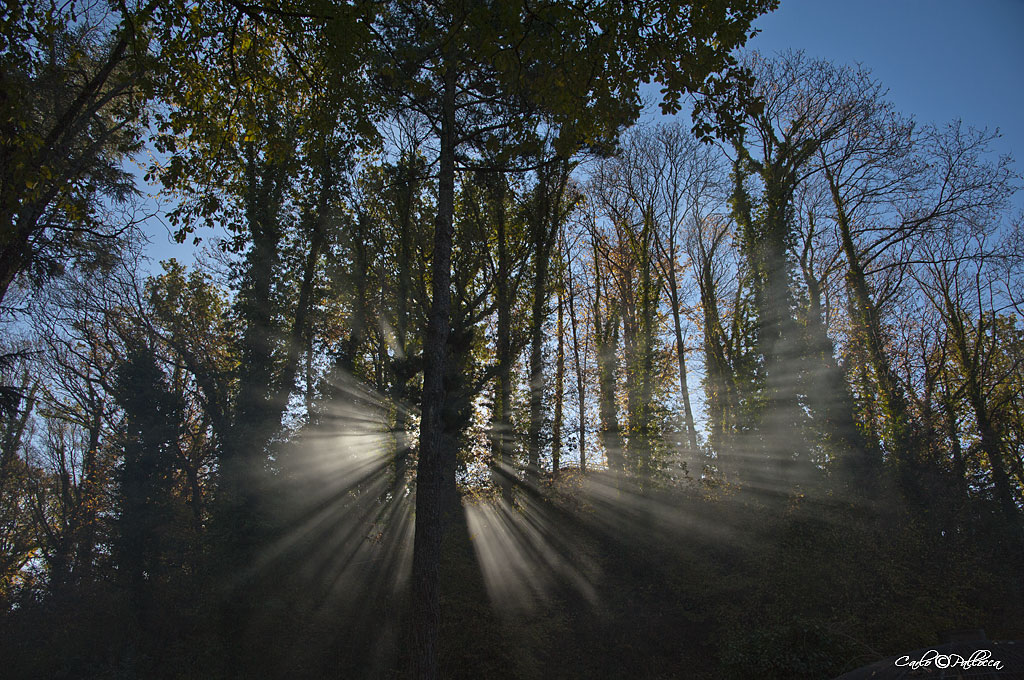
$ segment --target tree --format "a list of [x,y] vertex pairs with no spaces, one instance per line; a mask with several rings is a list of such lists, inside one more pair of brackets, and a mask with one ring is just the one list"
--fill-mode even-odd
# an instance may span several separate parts
[[[652,77],[665,85],[665,108],[677,108],[680,93],[722,83],[711,75],[730,65],[728,51],[745,39],[751,19],[773,4],[750,2],[696,6],[674,3],[653,3],[631,12],[614,5],[598,5],[578,12],[557,3],[523,6],[510,3],[494,7],[453,4],[438,8],[402,6],[378,29],[390,58],[384,74],[396,78],[410,105],[427,108],[438,135],[438,206],[432,263],[431,307],[424,347],[424,385],[417,490],[416,536],[413,567],[414,623],[420,677],[435,677],[439,612],[437,588],[445,498],[452,497],[454,450],[445,435],[444,410],[451,303],[450,280],[456,157],[466,143],[497,145],[510,159],[523,154],[522,122],[531,122],[531,112],[544,113],[557,133],[553,148],[565,158],[583,144],[597,145],[637,116],[638,84]],[[415,34],[419,43],[399,50]],[[512,139],[504,140],[494,133],[508,130]],[[679,55],[688,56],[683,69]]]
[[[635,131],[624,139],[623,147],[614,160],[604,163],[595,175],[595,191],[610,223],[614,225],[626,251],[615,258],[608,257],[609,266],[622,270],[618,277],[622,299],[630,300],[636,291],[641,304],[624,304],[624,312],[626,336],[635,335],[629,329],[640,329],[641,344],[626,339],[626,345],[635,348],[625,356],[627,363],[643,363],[627,370],[627,374],[642,378],[627,381],[634,385],[632,403],[650,403],[656,379],[652,372],[659,349],[655,344],[662,331],[658,317],[663,299],[667,303],[675,340],[675,352],[679,378],[679,395],[683,413],[684,437],[691,453],[698,452],[698,441],[687,377],[687,363],[684,328],[686,311],[684,302],[686,270],[693,264],[683,260],[684,242],[715,207],[715,185],[722,179],[721,156],[714,147],[702,143],[680,124]],[[651,279],[643,272],[653,272],[658,274]],[[632,418],[641,414],[634,409]]]
[[119,456],[108,441],[117,424],[111,377],[123,346],[120,336],[129,282],[124,280],[124,272],[72,273],[59,278],[34,304],[33,335],[42,352],[38,360],[48,376],[40,387],[40,409],[45,412],[45,422],[38,446],[39,465],[47,471],[36,490],[37,517],[51,567],[50,590],[63,596],[77,585],[89,582],[93,577],[111,482],[109,472]]
[[652,150],[643,139],[632,138],[619,156],[601,165],[595,174],[594,193],[603,224],[594,225],[601,231],[595,241],[600,244],[610,285],[614,284],[622,328],[622,360],[625,376],[626,410],[625,449],[627,468],[643,479],[650,479],[655,469],[653,451],[655,443],[654,398],[660,375],[656,375],[657,342],[661,332],[660,303],[662,270],[657,266],[656,233],[659,227],[658,170],[647,164]]
[[530,338],[529,381],[530,389],[527,478],[528,483],[536,484],[539,477],[542,428],[544,424],[543,396],[544,388],[543,355],[544,328],[549,315],[548,302],[554,286],[550,278],[550,265],[552,256],[556,253],[556,244],[568,212],[572,208],[571,200],[566,200],[566,190],[569,179],[570,168],[568,163],[562,162],[539,171],[537,184],[531,197],[528,209],[530,231],[529,240],[533,244],[532,263],[533,270]]
[[[21,366],[13,360],[10,365],[3,366],[4,383],[19,384],[18,398],[13,407],[3,412],[0,422],[0,505],[0,596],[0,605],[8,607],[18,594],[22,571],[36,552],[38,543],[35,533],[31,492],[33,477],[39,472],[27,460],[27,441],[30,437],[29,419],[36,406],[39,381],[33,379],[32,366]],[[14,377],[21,373],[20,382]]]
[[917,263],[930,261],[929,242],[946,237],[945,226],[951,222],[980,222],[991,217],[1005,196],[1013,191],[1013,178],[1004,158],[988,162],[985,151],[990,140],[988,133],[962,130],[958,124],[945,129],[930,127],[918,129],[912,122],[897,115],[881,95],[879,85],[863,73],[848,80],[862,105],[841,134],[818,150],[822,184],[833,206],[826,218],[833,222],[840,252],[845,262],[845,282],[853,340],[862,345],[871,379],[861,393],[869,413],[875,412],[884,449],[903,471],[907,480],[921,474],[921,450],[932,429],[914,419],[909,396],[898,376],[886,321],[887,311],[899,302],[905,278]]
[[165,561],[169,542],[175,534],[173,484],[177,466],[177,455],[184,405],[167,383],[165,375],[158,365],[153,350],[140,343],[129,346],[126,359],[116,370],[113,391],[119,405],[125,412],[123,427],[123,456],[118,475],[118,528],[115,550],[119,576],[146,624],[152,608],[150,589],[146,586],[162,579],[167,568]]
[[128,202],[135,192],[133,177],[121,167],[123,162],[139,148],[151,86],[147,80],[154,66],[148,50],[147,28],[156,2],[131,6],[122,3],[117,11],[105,11],[98,2],[76,12],[74,6],[47,9],[44,3],[29,2],[12,5],[0,24],[4,48],[0,63],[0,192],[0,303],[18,277],[27,274],[38,282],[61,270],[66,260],[102,261],[121,235],[133,227],[132,221],[115,220],[110,207]]
[[983,224],[968,226],[968,233],[947,232],[946,238],[932,246],[928,264],[924,265],[918,278],[922,291],[942,318],[948,337],[952,362],[959,374],[962,393],[972,412],[979,436],[978,446],[987,459],[996,499],[1006,524],[1020,534],[1018,494],[1011,483],[1003,431],[1010,402],[1015,396],[1016,365],[1005,361],[999,348],[1007,346],[1004,334],[1013,330],[1006,328],[1006,298],[1001,295],[1000,268],[992,265],[1001,255],[998,245],[989,245],[991,237]]

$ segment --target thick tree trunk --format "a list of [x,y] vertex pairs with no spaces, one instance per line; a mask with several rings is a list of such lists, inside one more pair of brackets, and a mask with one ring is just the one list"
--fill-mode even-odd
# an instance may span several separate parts
[[455,480],[446,478],[448,471],[454,472],[455,451],[446,447],[445,422],[447,351],[451,312],[451,256],[452,252],[455,166],[455,120],[456,70],[450,62],[445,65],[442,98],[438,199],[432,263],[432,299],[423,353],[424,375],[416,501],[412,580],[412,615],[415,676],[421,680],[435,680],[439,677],[438,646],[441,614],[439,581],[442,541],[445,529],[445,499],[448,488],[454,485]]

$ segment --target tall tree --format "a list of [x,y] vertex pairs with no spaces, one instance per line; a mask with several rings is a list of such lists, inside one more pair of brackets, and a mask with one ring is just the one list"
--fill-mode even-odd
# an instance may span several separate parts
[[[420,677],[435,677],[439,612],[437,581],[443,525],[444,499],[453,486],[454,452],[446,439],[444,417],[448,330],[451,313],[450,276],[456,157],[467,143],[504,144],[510,157],[523,153],[522,145],[509,146],[509,142],[530,141],[517,136],[533,112],[545,113],[558,133],[554,149],[566,157],[582,144],[606,141],[638,112],[638,84],[651,77],[665,85],[665,106],[677,110],[680,93],[723,84],[711,75],[730,65],[729,50],[745,39],[751,20],[774,3],[720,3],[698,6],[681,3],[653,3],[629,12],[618,5],[597,5],[578,12],[555,2],[526,5],[470,6],[456,2],[439,7],[401,5],[378,30],[390,56],[385,69],[411,94],[406,103],[428,107],[438,136],[438,206],[432,265],[431,306],[424,348],[424,406],[421,424],[413,576],[416,651]],[[410,46],[408,35],[417,35],[418,43]],[[681,67],[680,53],[692,57]],[[506,130],[505,140],[494,132]]]
[[173,483],[178,461],[176,453],[184,406],[169,386],[151,348],[137,344],[129,347],[127,359],[118,367],[112,388],[120,407],[124,409],[123,440],[124,454],[119,472],[118,497],[118,529],[115,547],[119,576],[147,626],[152,606],[150,584],[156,583],[165,575],[167,544],[174,534],[174,510]]
[[553,287],[550,278],[550,267],[552,256],[556,251],[557,239],[566,216],[565,193],[569,178],[570,164],[563,162],[539,170],[537,183],[529,209],[531,230],[530,239],[533,245],[533,269],[530,337],[529,377],[530,393],[530,414],[527,445],[527,478],[534,485],[539,477],[544,419],[543,399],[544,391],[543,348],[545,335],[544,330],[549,315],[548,302]]

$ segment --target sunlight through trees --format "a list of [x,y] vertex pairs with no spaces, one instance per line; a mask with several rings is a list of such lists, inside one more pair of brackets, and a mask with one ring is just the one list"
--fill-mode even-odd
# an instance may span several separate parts
[[[918,123],[895,108],[869,70],[793,53],[742,52],[754,19],[775,7],[773,0],[694,2],[222,2],[20,4],[0,13],[0,302],[0,654],[13,677],[826,678],[936,641],[944,630],[982,627],[999,638],[1022,637],[1024,546],[1024,219],[1010,207],[1022,179],[988,130]],[[195,262],[146,264],[146,232],[165,226],[196,251]]]

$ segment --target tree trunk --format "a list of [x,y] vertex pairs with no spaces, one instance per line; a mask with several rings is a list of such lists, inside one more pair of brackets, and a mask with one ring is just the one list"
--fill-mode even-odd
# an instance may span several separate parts
[[729,454],[726,436],[729,430],[730,406],[732,402],[730,386],[733,381],[726,353],[726,339],[718,308],[718,296],[712,264],[720,240],[718,236],[706,251],[702,246],[697,263],[697,281],[700,294],[703,319],[703,346],[706,371],[705,388],[708,416],[710,448],[717,458],[720,472],[724,472]]
[[600,430],[600,438],[607,457],[609,470],[616,474],[624,472],[625,463],[621,431],[618,421],[615,394],[617,371],[618,320],[616,312],[617,305],[614,300],[608,301],[609,319],[603,319],[601,311],[601,281],[600,268],[597,262],[598,255],[595,247],[595,293],[593,310],[598,368]]
[[684,418],[687,435],[687,439],[691,454],[696,454],[698,447],[697,437],[687,380],[686,353],[681,321],[679,296],[675,271],[674,252],[673,248],[673,261],[669,264],[670,302],[676,342],[677,359],[679,366],[679,375],[681,394],[684,410]]
[[412,229],[412,214],[417,178],[408,160],[399,161],[399,174],[401,185],[401,201],[399,205],[399,240],[397,254],[397,288],[395,292],[395,341],[397,349],[395,358],[390,363],[393,379],[391,399],[396,408],[393,471],[392,498],[396,499],[404,492],[408,468],[409,446],[406,435],[409,423],[408,390],[415,371],[408,356],[408,333],[409,301],[412,293],[411,274],[412,255],[410,245],[413,238]]
[[552,472],[557,475],[560,468],[560,458],[562,442],[563,399],[564,379],[564,344],[563,321],[563,296],[560,288],[558,293],[556,334],[557,338],[555,383],[555,400],[552,429]]
[[[884,336],[878,311],[871,297],[860,255],[853,240],[851,226],[838,186],[830,170],[827,166],[825,171],[836,212],[836,219],[840,234],[842,248],[847,261],[846,284],[851,300],[851,313],[856,337],[863,343],[873,371],[884,416],[883,436],[890,449],[904,462],[914,455],[912,431],[906,400],[886,352]],[[870,394],[866,394],[866,399],[874,399]]]
[[497,180],[498,186],[495,196],[498,261],[498,275],[496,283],[497,313],[496,359],[498,366],[497,384],[491,426],[492,463],[491,468],[491,479],[506,502],[512,502],[512,466],[509,456],[512,446],[511,406],[512,390],[512,365],[514,361],[511,339],[511,325],[512,303],[508,278],[505,274],[510,268],[508,249],[505,208],[505,179],[499,176]]
[[541,435],[543,424],[543,328],[546,317],[548,258],[550,250],[547,246],[548,218],[550,211],[550,187],[544,185],[550,180],[541,173],[538,182],[537,204],[534,208],[532,236],[534,244],[534,273],[530,341],[529,375],[530,399],[529,408],[530,416],[527,443],[528,462],[526,472],[527,481],[534,484],[539,479],[540,469]]
[[431,289],[432,299],[423,351],[424,375],[417,484],[412,579],[413,610],[412,615],[415,676],[421,680],[435,680],[439,677],[438,660],[438,644],[441,614],[439,581],[442,543],[446,521],[444,514],[446,492],[456,481],[446,478],[449,470],[454,473],[456,451],[446,448],[445,415],[446,388],[444,382],[448,362],[447,351],[451,310],[451,256],[452,252],[455,166],[455,104],[457,73],[449,58],[444,66],[441,120],[438,200],[435,226]]
[[568,299],[573,346],[574,364],[577,381],[578,413],[578,445],[579,465],[581,473],[586,473],[585,424],[585,385],[578,333],[576,312],[574,303],[576,292],[572,276],[571,265],[567,265],[569,295]]

